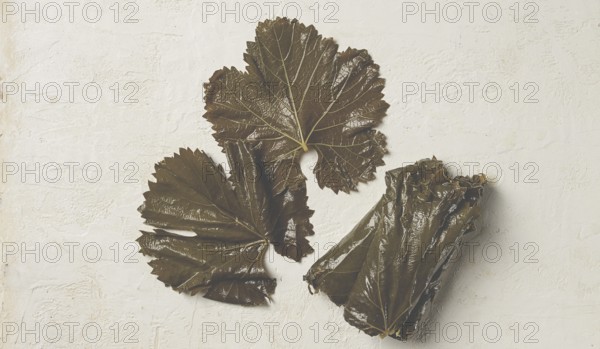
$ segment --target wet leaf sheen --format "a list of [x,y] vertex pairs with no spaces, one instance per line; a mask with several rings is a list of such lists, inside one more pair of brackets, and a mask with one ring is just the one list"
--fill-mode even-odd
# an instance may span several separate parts
[[386,151],[385,136],[372,128],[380,123],[389,105],[383,99],[384,80],[379,77],[379,68],[366,51],[349,48],[338,53],[338,45],[330,38],[323,38],[313,26],[306,26],[293,19],[279,18],[259,23],[254,42],[248,42],[244,60],[248,64],[245,72],[230,67],[216,71],[205,86],[206,112],[204,116],[213,124],[214,136],[221,146],[231,140],[243,140],[259,150],[263,161],[272,165],[273,182],[276,193],[302,184],[305,179],[299,168],[299,160],[302,154],[310,149],[316,149],[318,160],[314,170],[320,188],[327,186],[336,192],[355,190],[358,182],[372,180],[376,167],[384,164],[382,158]]
[[[149,263],[160,280],[177,291],[193,294],[202,293],[204,297],[222,302],[245,305],[258,305],[266,303],[274,291],[277,282],[269,274],[265,266],[264,257],[270,243],[274,245],[277,252],[297,261],[312,250],[305,237],[314,233],[308,218],[313,214],[306,204],[306,188],[302,187],[277,194],[272,193],[271,186],[251,151],[242,142],[226,144],[226,151],[232,173],[228,181],[221,166],[217,166],[209,156],[199,150],[181,149],[179,154],[166,158],[155,166],[156,183],[149,182],[150,190],[145,193],[145,202],[139,209],[148,224],[157,228],[150,232],[146,232],[138,239],[142,253],[156,258]],[[180,230],[192,232],[193,237],[176,234],[168,230]]]
[[344,316],[347,322],[370,335],[391,336],[397,339],[405,339],[413,333],[425,311],[438,290],[448,263],[454,255],[465,234],[474,230],[474,221],[480,213],[478,205],[485,183],[485,177],[480,175],[450,179],[441,162],[434,158],[420,161],[413,165],[386,172],[387,191],[380,200],[355,227],[352,231],[313,265],[305,277],[310,286],[327,294],[335,304],[344,306]]

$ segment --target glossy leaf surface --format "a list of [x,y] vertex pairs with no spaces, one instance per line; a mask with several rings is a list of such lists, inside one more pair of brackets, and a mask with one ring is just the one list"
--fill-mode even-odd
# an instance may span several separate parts
[[[270,243],[274,244],[276,251],[293,259],[298,260],[312,251],[305,237],[314,233],[308,220],[312,213],[306,205],[306,191],[303,187],[273,195],[272,186],[252,152],[243,142],[226,144],[226,151],[232,172],[228,180],[221,166],[217,166],[209,156],[199,150],[181,149],[179,154],[166,158],[155,166],[156,183],[149,182],[150,190],[145,193],[145,202],[139,209],[148,224],[157,228],[152,232],[146,232],[138,239],[142,253],[154,257],[150,264],[160,280],[175,290],[192,294],[201,293],[207,298],[223,302],[244,305],[258,305],[266,303],[274,291],[276,283],[266,269],[264,258]],[[193,233],[191,237],[177,234],[172,230],[181,230]]]
[[390,171],[386,174],[387,192],[376,205],[336,247],[332,249],[312,266],[305,278],[314,289],[326,293],[333,302],[344,307],[344,316],[347,322],[370,335],[391,336],[398,339],[406,339],[412,332],[438,290],[448,264],[466,234],[474,229],[474,222],[480,213],[478,204],[486,181],[483,175],[450,179],[441,162],[435,159],[420,161],[413,165]]
[[259,23],[254,42],[248,42],[244,58],[247,64],[246,72],[232,68],[224,68],[216,72],[205,86],[206,112],[204,116],[213,124],[214,136],[221,146],[232,140],[243,140],[259,150],[262,161],[271,165],[272,182],[276,193],[302,185],[306,179],[299,169],[299,159],[304,152],[314,148],[319,156],[314,170],[320,188],[327,186],[336,192],[354,190],[359,182],[373,179],[376,167],[384,164],[382,159],[386,151],[385,136],[373,128],[381,122],[389,105],[383,99],[384,80],[379,77],[379,69],[366,50],[347,49],[339,53],[337,44],[331,38],[323,38],[314,28],[286,18],[279,18]]

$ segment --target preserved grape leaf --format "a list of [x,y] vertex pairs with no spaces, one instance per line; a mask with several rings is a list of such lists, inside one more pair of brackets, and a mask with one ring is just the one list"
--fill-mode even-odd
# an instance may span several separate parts
[[[228,181],[221,166],[217,166],[209,156],[199,150],[181,149],[179,154],[166,158],[155,166],[156,183],[149,182],[150,190],[144,194],[145,202],[139,209],[146,223],[157,228],[150,232],[143,232],[138,240],[142,253],[156,258],[149,263],[160,281],[177,291],[191,294],[202,293],[204,297],[222,302],[245,305],[258,305],[266,303],[275,290],[276,280],[271,277],[266,269],[264,257],[270,243],[274,244],[276,251],[297,261],[312,250],[305,237],[314,233],[308,218],[313,214],[306,204],[306,189],[302,187],[273,195],[272,187],[251,150],[242,142],[225,144],[229,164],[232,170]],[[177,234],[168,230],[179,230],[191,232],[193,236]]]
[[449,262],[457,251],[465,235],[474,230],[474,222],[480,212],[478,204],[486,181],[483,175],[450,178],[441,161],[434,158],[420,161],[413,165],[386,172],[387,190],[381,199],[342,241],[316,262],[304,278],[314,290],[324,292],[335,304],[344,306],[344,317],[347,322],[370,335],[390,336],[402,340],[407,339],[414,331],[439,288]]
[[206,118],[213,124],[214,136],[221,146],[231,140],[241,140],[249,143],[257,150],[262,161],[270,165],[270,174],[275,192],[279,193],[288,188],[295,188],[302,185],[306,179],[298,165],[302,153],[314,148],[319,156],[314,171],[319,187],[330,187],[334,192],[355,190],[358,183],[373,179],[376,167],[384,164],[382,159],[386,151],[385,135],[373,129],[381,122],[389,106],[383,99],[384,80],[379,77],[379,68],[366,51],[349,48],[338,53],[338,46],[331,38],[323,38],[313,26],[305,26],[294,19],[279,18],[259,23],[254,42],[248,42],[244,60],[248,64],[245,72],[230,67],[216,71],[205,86]]

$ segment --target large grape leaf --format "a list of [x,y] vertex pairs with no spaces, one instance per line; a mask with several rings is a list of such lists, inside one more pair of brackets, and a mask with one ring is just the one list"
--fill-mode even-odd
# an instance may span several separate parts
[[344,316],[347,322],[370,335],[390,336],[403,340],[415,333],[421,319],[448,273],[444,273],[466,234],[474,230],[474,222],[480,213],[478,202],[482,195],[485,179],[484,175],[450,178],[439,160],[421,160],[416,164],[390,171],[386,175],[387,191],[375,206],[336,247],[332,249],[314,264],[304,278],[311,287],[327,294],[334,303],[344,306]]
[[305,26],[294,19],[279,18],[259,23],[254,42],[248,42],[244,60],[248,64],[245,72],[232,68],[217,70],[205,86],[206,118],[213,124],[214,136],[221,146],[231,140],[240,140],[250,143],[258,150],[262,160],[270,165],[275,193],[301,185],[305,179],[298,166],[301,155],[310,149],[315,149],[319,157],[313,171],[321,188],[326,186],[337,192],[355,190],[359,182],[373,179],[376,167],[384,164],[382,159],[386,151],[385,136],[373,128],[381,122],[389,106],[383,99],[384,80],[379,77],[379,68],[366,51],[349,48],[338,53],[338,45],[330,38],[323,38],[313,26]]
[[[143,232],[138,240],[142,253],[154,257],[150,264],[160,280],[175,290],[192,294],[203,293],[204,297],[222,302],[246,305],[258,305],[266,303],[274,291],[276,283],[266,269],[264,258],[270,242],[274,245],[276,251],[296,261],[312,251],[305,236],[313,234],[309,218],[312,214],[305,203],[307,199],[304,186],[273,195],[272,187],[252,151],[242,142],[226,144],[226,151],[232,172],[228,181],[221,166],[217,166],[204,152],[181,148],[179,154],[166,158],[155,166],[156,183],[149,182],[150,190],[144,194],[145,202],[139,209],[148,224],[157,228],[152,232]],[[180,230],[192,232],[193,236],[176,234],[168,230]]]

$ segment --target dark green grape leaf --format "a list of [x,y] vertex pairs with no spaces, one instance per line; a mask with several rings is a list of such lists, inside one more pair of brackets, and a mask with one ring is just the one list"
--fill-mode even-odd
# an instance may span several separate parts
[[299,261],[308,254],[314,251],[305,236],[314,235],[313,227],[309,220],[314,212],[308,208],[307,203],[306,187],[304,183],[293,189],[288,189],[281,193],[276,195],[272,195],[271,207],[276,207],[279,211],[275,216],[276,218],[274,230],[275,232],[270,240],[276,252],[295,261]]
[[441,161],[434,158],[420,161],[413,165],[386,172],[387,191],[380,200],[343,240],[315,263],[304,278],[314,290],[324,292],[335,304],[344,306],[344,316],[347,322],[370,335],[390,336],[403,340],[413,334],[429,305],[440,287],[449,263],[455,255],[465,235],[474,230],[474,222],[480,211],[478,204],[486,181],[483,175],[450,178]]
[[[143,232],[138,240],[142,253],[156,258],[149,263],[160,280],[177,291],[191,294],[202,293],[204,297],[222,302],[245,305],[258,305],[266,303],[275,290],[276,280],[271,277],[266,269],[264,258],[270,243],[274,244],[276,251],[297,261],[312,251],[305,236],[314,234],[308,218],[313,214],[306,204],[306,189],[303,187],[273,195],[272,186],[253,153],[243,142],[225,144],[229,164],[232,172],[228,181],[221,165],[217,166],[209,156],[199,150],[181,149],[179,154],[166,158],[155,166],[156,183],[149,182],[150,190],[144,194],[145,202],[139,209],[146,223],[157,228],[152,232]],[[193,236],[178,234],[168,230],[181,230],[193,233]]]
[[263,162],[270,164],[275,193],[302,185],[305,179],[298,165],[301,155],[310,149],[315,149],[319,160],[313,169],[321,189],[326,186],[337,192],[355,190],[358,183],[373,180],[376,167],[384,164],[382,159],[386,151],[385,135],[373,129],[380,123],[389,106],[383,99],[384,80],[379,77],[379,68],[366,51],[349,48],[338,53],[338,46],[331,38],[323,38],[313,26],[305,26],[294,19],[279,18],[259,23],[254,42],[248,42],[244,60],[248,64],[245,72],[230,67],[216,71],[205,86],[206,118],[213,124],[214,136],[221,146],[233,139],[250,143],[258,151]]

